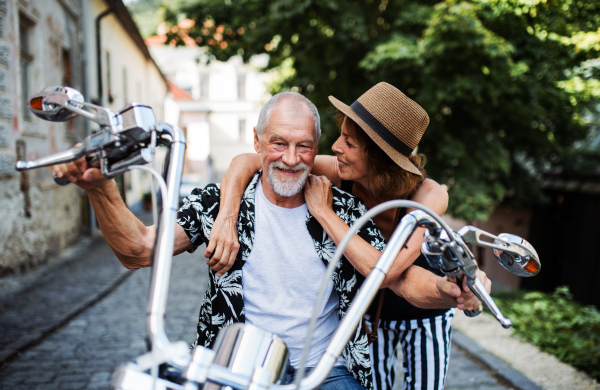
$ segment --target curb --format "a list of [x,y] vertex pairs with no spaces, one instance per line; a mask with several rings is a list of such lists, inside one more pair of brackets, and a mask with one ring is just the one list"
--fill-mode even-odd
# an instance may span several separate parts
[[478,343],[453,327],[452,336],[452,340],[454,344],[471,358],[477,361],[490,370],[494,372],[496,376],[506,383],[520,390],[542,390],[544,389],[533,382],[518,371],[509,366],[507,363],[488,352],[484,349],[480,347]]

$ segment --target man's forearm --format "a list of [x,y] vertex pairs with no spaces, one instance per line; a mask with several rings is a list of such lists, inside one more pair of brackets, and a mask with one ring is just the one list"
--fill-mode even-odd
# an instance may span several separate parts
[[424,309],[441,309],[457,307],[456,297],[442,293],[438,287],[440,277],[421,267],[412,265],[397,279],[397,281],[389,286],[392,291],[405,299],[414,306]]
[[96,215],[100,229],[106,241],[122,264],[127,268],[133,269],[150,266],[152,249],[155,235],[154,227],[146,227],[127,207],[123,201],[114,180],[110,180],[100,187],[87,190],[88,196]]

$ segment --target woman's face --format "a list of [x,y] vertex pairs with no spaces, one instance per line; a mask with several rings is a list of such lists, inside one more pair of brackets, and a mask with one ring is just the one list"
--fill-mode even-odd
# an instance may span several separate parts
[[357,182],[368,188],[368,178],[367,155],[366,151],[363,145],[359,143],[357,139],[354,135],[356,131],[363,131],[345,117],[342,123],[340,136],[333,145],[332,149],[337,155],[339,171],[339,175],[342,180],[349,180]]

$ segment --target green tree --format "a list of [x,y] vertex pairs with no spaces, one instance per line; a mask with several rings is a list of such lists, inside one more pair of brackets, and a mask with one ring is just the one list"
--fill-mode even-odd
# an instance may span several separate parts
[[431,123],[421,143],[420,151],[428,156],[428,173],[450,189],[450,213],[466,220],[485,219],[494,207],[504,201],[517,205],[525,205],[544,200],[540,185],[541,172],[553,165],[575,170],[599,161],[597,152],[585,152],[581,144],[590,134],[589,113],[595,109],[600,92],[593,65],[582,72],[584,61],[596,59],[600,50],[600,5],[598,1],[520,0],[426,1],[404,0],[198,0],[168,14],[172,23],[183,17],[195,19],[195,26],[189,30],[173,29],[169,37],[177,42],[184,33],[193,38],[219,61],[240,54],[246,62],[254,55],[266,53],[270,59],[266,69],[285,67],[292,71],[273,88],[273,92],[294,88],[312,100],[322,112],[324,133],[320,150],[326,153],[339,133],[330,119],[334,111],[327,98],[331,94],[349,104],[378,81],[386,81],[396,86],[422,105],[430,115]]
[[186,6],[191,0],[130,0],[125,2],[128,10],[131,14],[141,34],[144,38],[157,34],[157,30],[160,24],[164,22],[167,17],[170,10]]

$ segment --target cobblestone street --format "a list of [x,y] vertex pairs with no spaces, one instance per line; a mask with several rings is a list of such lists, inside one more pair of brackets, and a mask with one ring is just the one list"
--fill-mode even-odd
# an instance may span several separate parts
[[[53,283],[48,283],[45,290],[47,302],[41,300],[45,289],[29,288],[15,292],[9,301],[21,308],[13,307],[2,313],[13,313],[13,323],[26,319],[32,323],[11,332],[7,328],[0,329],[3,334],[10,335],[10,339],[1,338],[2,345],[6,346],[19,340],[19,332],[42,333],[34,329],[42,327],[45,318],[69,302],[91,301],[91,295],[86,297],[83,291],[86,287],[97,290],[99,284],[108,291],[59,327],[41,339],[5,361],[0,371],[0,389],[108,389],[113,370],[121,364],[131,360],[146,351],[145,340],[146,332],[145,317],[150,273],[149,269],[131,271],[123,269],[104,243],[90,246],[95,252],[81,258],[81,265],[100,261],[89,258],[95,256],[102,257],[106,276],[99,270],[90,269],[86,271],[66,262],[53,271],[63,274],[62,290]],[[207,283],[206,267],[203,260],[198,260],[204,250],[200,247],[195,255],[185,253],[174,258],[166,321],[166,331],[172,341],[182,340],[189,342],[195,338],[195,328],[200,302]],[[487,371],[469,359],[457,347],[453,348],[446,389],[506,389],[513,388],[501,384]],[[83,280],[82,272],[88,275],[89,280]],[[5,298],[2,308],[9,307]],[[72,271],[70,278],[63,273]]]
[[[126,280],[102,300],[79,315],[55,332],[8,364],[0,373],[1,388],[31,389],[107,389],[111,374],[117,366],[128,361],[145,352],[146,321],[146,307],[150,274],[150,268],[133,271],[127,271],[129,275]],[[184,254],[177,257],[174,262],[166,321],[166,331],[172,341],[182,340],[191,341],[195,336],[195,328],[200,302],[200,298],[190,299],[188,297],[201,297],[205,289],[207,280],[203,262],[194,261],[193,255]]]

